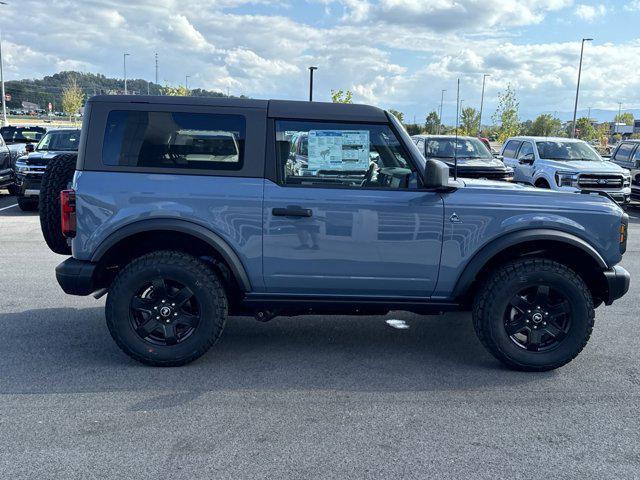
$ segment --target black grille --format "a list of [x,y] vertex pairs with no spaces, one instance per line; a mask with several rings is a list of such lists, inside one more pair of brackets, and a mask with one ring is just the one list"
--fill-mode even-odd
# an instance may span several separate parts
[[578,184],[580,188],[597,189],[619,189],[623,187],[623,175],[591,174],[584,174],[579,176]]

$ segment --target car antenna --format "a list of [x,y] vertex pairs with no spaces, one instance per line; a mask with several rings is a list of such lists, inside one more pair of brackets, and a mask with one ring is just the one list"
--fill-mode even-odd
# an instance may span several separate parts
[[458,134],[459,110],[459,104],[460,106],[459,100],[460,80],[458,77],[457,82],[456,110],[455,132],[454,151],[454,181],[457,181],[458,168],[457,163]]

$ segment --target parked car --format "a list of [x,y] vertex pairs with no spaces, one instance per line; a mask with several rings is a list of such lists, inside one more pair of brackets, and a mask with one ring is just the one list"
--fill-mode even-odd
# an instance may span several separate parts
[[611,156],[611,161],[623,168],[630,170],[631,180],[631,199],[633,200],[640,201],[640,140],[624,140],[616,147]]
[[495,157],[482,141],[474,137],[430,135],[416,135],[411,138],[425,158],[439,160],[447,164],[450,169],[450,174],[454,175],[454,157],[457,157],[458,177],[513,181],[513,169],[507,166],[499,159]]
[[[120,348],[134,359],[150,365],[169,366],[187,364],[205,353],[220,337],[228,315],[253,315],[263,322],[278,315],[333,314],[381,315],[395,309],[430,314],[453,310],[471,310],[476,332],[488,351],[514,369],[549,370],[570,362],[584,347],[592,331],[595,306],[614,302],[628,291],[629,275],[619,264],[626,249],[628,217],[616,203],[604,195],[555,192],[511,183],[449,178],[449,166],[439,161],[423,157],[399,122],[386,111],[363,105],[217,98],[95,96],[87,103],[77,163],[54,160],[47,170],[43,202],[60,215],[60,227],[43,229],[47,238],[56,233],[70,239],[55,251],[73,255],[56,268],[57,280],[66,294],[107,296],[106,309],[107,327]],[[239,148],[233,159],[189,138],[210,130],[231,134]],[[307,134],[307,168],[321,173],[309,176],[285,170],[291,151],[291,137]]]
[[47,132],[41,139],[33,151],[17,159],[14,167],[15,173],[16,192],[19,208],[25,211],[32,211],[38,208],[41,183],[42,176],[50,160],[59,155],[70,152],[77,152],[81,133],[79,129],[58,129]]
[[515,181],[527,183],[542,188],[575,192],[582,190],[596,190],[605,192],[621,204],[629,204],[631,192],[629,171],[612,162],[604,160],[592,147],[582,140],[565,138],[543,137],[515,137],[507,139],[502,148],[501,154],[505,163],[515,170]]
[[0,136],[2,136],[11,153],[12,160],[15,162],[17,158],[26,154],[30,149],[29,145],[35,145],[43,137],[47,130],[45,128],[38,126],[6,126],[0,128]]
[[5,143],[2,137],[0,135],[0,189],[4,188],[9,189],[11,194],[15,194],[15,179],[12,164],[11,152]]

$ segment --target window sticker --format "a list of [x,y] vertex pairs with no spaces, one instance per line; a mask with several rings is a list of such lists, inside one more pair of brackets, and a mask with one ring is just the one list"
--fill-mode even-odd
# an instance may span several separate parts
[[308,169],[313,171],[326,170],[354,171],[365,171],[369,169],[370,135],[369,130],[310,130],[308,136]]

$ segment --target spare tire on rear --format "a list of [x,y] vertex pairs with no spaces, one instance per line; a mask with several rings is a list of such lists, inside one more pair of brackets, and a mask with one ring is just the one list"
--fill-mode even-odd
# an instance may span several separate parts
[[40,223],[42,232],[46,242],[50,249],[55,253],[69,255],[71,254],[71,248],[67,243],[67,239],[63,236],[61,228],[60,192],[68,188],[69,183],[72,181],[76,166],[77,154],[73,153],[58,155],[51,159],[43,175],[40,193]]

